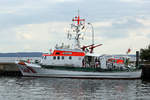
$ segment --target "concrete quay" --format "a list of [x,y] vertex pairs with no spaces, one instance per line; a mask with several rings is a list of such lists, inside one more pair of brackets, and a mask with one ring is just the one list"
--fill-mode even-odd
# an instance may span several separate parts
[[14,63],[0,63],[0,76],[21,76],[21,72],[19,70],[16,64]]
[[142,79],[146,79],[150,80],[150,64],[143,64],[141,65],[142,71],[141,79],[142,77]]
[[21,72],[19,70],[16,64],[15,65],[15,61],[20,60],[25,60],[25,61],[29,59],[34,62],[35,60],[39,60],[41,58],[39,57],[0,57],[0,76],[21,76]]

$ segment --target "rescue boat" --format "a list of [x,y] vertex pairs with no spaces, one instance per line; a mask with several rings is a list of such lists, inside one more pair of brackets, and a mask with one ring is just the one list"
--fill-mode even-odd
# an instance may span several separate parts
[[[59,46],[57,44],[53,50],[51,49],[49,53],[47,54],[43,54],[41,60],[37,63],[33,63],[22,61],[16,61],[16,63],[23,76],[27,76],[46,77],[50,77],[69,78],[93,78],[95,79],[108,78],[126,79],[139,78],[141,77],[141,70],[137,70],[139,69],[135,67],[129,67],[126,65],[124,60],[118,59],[113,59],[109,58],[105,55],[101,56],[95,53],[93,53],[94,48],[101,46],[102,44],[95,45],[94,42],[94,34],[93,25],[92,28],[92,44],[85,46],[86,45],[81,46],[80,41],[83,37],[83,29],[85,33],[86,27],[87,25],[91,25],[90,23],[86,24],[84,19],[80,19],[80,15],[76,16],[72,19],[73,23],[70,28],[72,31],[67,34],[67,38],[70,40],[74,39],[74,44],[71,45],[73,46],[63,44]],[[115,64],[114,60],[115,61],[117,62]]]

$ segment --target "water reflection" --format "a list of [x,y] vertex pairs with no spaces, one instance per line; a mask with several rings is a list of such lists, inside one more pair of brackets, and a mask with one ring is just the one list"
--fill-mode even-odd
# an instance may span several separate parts
[[86,80],[80,79],[69,79],[49,78],[25,78],[5,77],[1,77],[0,80],[0,99],[11,100],[9,99],[18,100],[22,99],[31,100],[38,100],[42,99],[47,100],[97,100],[101,99],[106,100],[112,100],[112,99],[116,100],[133,99],[131,100],[142,99],[146,99],[150,97],[150,82],[148,82],[140,80],[94,80],[84,79]]

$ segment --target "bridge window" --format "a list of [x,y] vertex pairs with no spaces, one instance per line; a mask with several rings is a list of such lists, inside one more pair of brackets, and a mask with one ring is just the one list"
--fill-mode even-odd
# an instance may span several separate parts
[[56,55],[60,55],[60,53],[58,52],[56,52]]
[[70,61],[72,58],[72,56],[69,56]]
[[56,58],[56,56],[53,56],[54,61]]

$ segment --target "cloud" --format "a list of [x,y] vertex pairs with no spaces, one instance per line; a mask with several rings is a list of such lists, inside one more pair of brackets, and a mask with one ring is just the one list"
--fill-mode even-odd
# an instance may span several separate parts
[[150,19],[148,18],[135,18],[136,21],[141,24],[141,26],[136,28],[137,29],[130,29],[129,32],[131,34],[135,34],[136,36],[143,37],[147,37],[147,36],[150,32],[150,28],[149,30],[150,24]]
[[[36,24],[45,23],[51,21],[55,21],[53,22],[60,21],[68,21],[69,18],[72,18],[73,15],[71,15],[72,10],[68,11],[63,9],[63,5],[67,4],[69,5],[76,4],[82,1],[76,0],[38,0],[38,2],[34,0],[14,0],[12,3],[12,0],[0,0],[0,29],[3,30],[13,27],[19,26],[27,24]],[[73,7],[72,9],[74,9]]]
[[30,40],[34,38],[28,33],[26,33],[16,32],[17,38],[21,40],[23,39]]
[[113,23],[114,27],[120,28],[123,29],[130,29],[143,27],[143,25],[135,19],[137,18],[135,17],[131,17],[125,16],[127,17],[124,17],[120,19],[114,21]]
[[[80,0],[56,0],[53,2],[78,2]],[[52,0],[52,1],[53,1],[54,0]]]
[[95,32],[97,36],[98,35],[99,37],[113,39],[121,38],[125,38],[129,37],[129,31],[132,30],[138,30],[136,29],[144,27],[143,24],[136,20],[136,18],[132,17],[125,17],[121,18],[117,20],[118,19],[108,21],[104,22],[106,21],[98,22],[95,23],[97,24],[92,24],[96,26],[95,29],[97,32]]
[[110,21],[104,21],[102,22],[94,22],[93,24],[95,28],[102,27],[111,27],[112,26],[112,22]]
[[143,3],[144,1],[148,1],[146,0],[120,0],[121,2],[132,3]]
[[[65,39],[67,38],[66,33],[66,27],[68,27],[69,22],[46,22],[48,23],[34,24],[27,24],[18,26],[11,28],[8,29],[4,31],[5,30],[0,30],[0,34],[4,37],[1,37],[0,42],[1,48],[3,48],[0,52],[12,52],[29,51],[41,51],[46,52],[51,48],[55,47],[56,44],[61,44],[63,42],[69,42]],[[9,49],[10,48],[12,49]]]
[[135,19],[138,20],[136,21],[144,25],[145,26],[150,26],[150,19],[144,19],[139,18]]
[[103,31],[100,35],[101,36],[104,38],[112,39],[123,38],[127,38],[128,36],[128,35],[127,31],[120,29],[110,29],[112,28],[108,29],[107,31]]
[[149,34],[148,32],[147,37],[150,38],[150,33]]
[[[119,48],[117,52],[124,52],[128,48],[130,43],[126,43],[128,39],[135,40],[134,44],[137,48],[142,47],[149,41],[149,37],[150,29],[149,31],[150,23],[149,16],[150,16],[149,12],[150,6],[149,7],[150,2],[147,0],[93,0],[95,1],[87,0],[37,0],[39,1],[31,0],[0,0],[0,35],[3,37],[0,37],[0,42],[1,48],[1,52],[8,51],[8,52],[21,50],[24,51],[44,51],[55,46],[56,43],[60,44],[63,42],[68,42],[66,39],[66,28],[71,21],[72,17],[77,14],[77,10],[80,9],[80,13],[81,17],[85,18],[87,22],[91,22],[94,28],[95,38],[95,43],[104,43],[102,51],[111,53],[116,52],[116,49],[124,44],[124,49]],[[91,43],[91,28],[90,28],[85,35],[86,36],[84,40],[87,41],[87,44]],[[115,42],[114,45],[110,43]],[[111,50],[114,46],[116,48]],[[146,43],[143,46],[142,43]]]
[[148,28],[144,28],[146,27],[142,28],[129,30],[130,37],[131,36],[136,38],[137,37],[143,37],[147,38],[147,36],[150,32],[150,29]]
[[[68,25],[70,23],[66,22],[46,22],[48,23],[34,24],[30,24],[24,25],[10,29],[15,33],[16,38],[15,36],[15,42],[14,40],[16,47],[17,45],[16,51],[22,50],[29,51],[31,50],[32,51],[46,51],[50,48],[54,47],[58,42],[60,44],[67,39],[65,38],[67,37],[65,31],[66,33],[66,29],[65,29]],[[23,48],[20,48],[21,47]],[[28,47],[28,50],[27,49]]]

